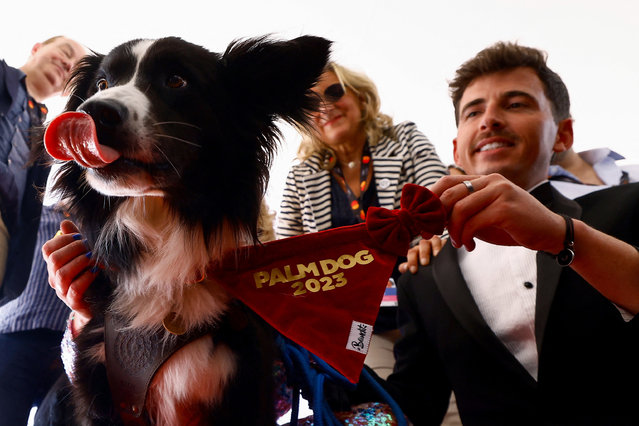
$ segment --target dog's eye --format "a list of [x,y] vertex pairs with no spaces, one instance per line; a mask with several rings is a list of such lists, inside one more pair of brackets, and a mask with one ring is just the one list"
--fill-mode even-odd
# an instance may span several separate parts
[[186,80],[181,77],[177,75],[172,75],[167,79],[166,83],[167,87],[174,89],[185,87],[187,84]]
[[101,91],[107,89],[109,85],[106,79],[102,78],[103,79],[98,80],[96,84],[96,87],[98,91]]

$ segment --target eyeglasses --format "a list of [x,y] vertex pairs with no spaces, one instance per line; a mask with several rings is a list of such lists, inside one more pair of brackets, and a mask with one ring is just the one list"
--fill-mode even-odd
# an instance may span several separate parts
[[330,103],[334,103],[338,101],[345,95],[345,91],[343,86],[339,83],[336,83],[329,86],[324,90],[323,97],[325,101]]

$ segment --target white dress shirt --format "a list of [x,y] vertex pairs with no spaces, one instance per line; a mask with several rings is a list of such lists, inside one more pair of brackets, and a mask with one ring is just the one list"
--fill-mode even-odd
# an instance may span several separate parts
[[[463,248],[458,251],[460,269],[471,293],[484,319],[493,331],[506,347],[536,380],[538,371],[538,357],[535,333],[535,316],[537,280],[536,251],[522,247],[510,246],[498,246],[475,239],[476,247],[472,252],[468,252]],[[486,270],[486,265],[490,265],[490,269]]]
[[[537,381],[539,364],[535,330],[535,321],[537,278],[536,251],[518,246],[500,246],[488,243],[474,238],[476,248],[470,253],[464,248],[457,250],[460,269],[470,291],[486,323],[506,347],[530,374]],[[621,317],[627,322],[635,316],[613,303],[620,313]],[[548,181],[543,180],[528,190],[529,192]]]

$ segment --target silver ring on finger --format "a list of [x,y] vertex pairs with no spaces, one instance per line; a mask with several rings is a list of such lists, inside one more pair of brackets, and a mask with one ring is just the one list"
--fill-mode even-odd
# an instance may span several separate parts
[[469,194],[474,192],[475,190],[474,186],[473,185],[470,181],[466,180],[462,181],[462,182],[466,187],[469,193]]

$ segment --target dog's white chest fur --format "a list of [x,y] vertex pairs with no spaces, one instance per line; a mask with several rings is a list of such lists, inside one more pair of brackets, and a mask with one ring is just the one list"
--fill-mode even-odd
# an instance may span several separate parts
[[125,234],[134,235],[145,249],[136,268],[126,275],[120,275],[115,297],[112,305],[118,314],[133,319],[132,327],[153,327],[159,323],[171,312],[179,312],[188,328],[216,321],[224,311],[229,298],[224,290],[209,280],[201,280],[211,259],[220,258],[220,247],[229,246],[221,242],[209,242],[208,247],[214,247],[215,253],[207,249],[201,229],[185,227],[170,211],[161,197],[139,197],[129,199],[121,205],[113,221],[104,228],[102,232],[107,240],[117,239]]
[[[202,233],[192,229],[188,230],[169,212],[161,198],[155,197],[131,198],[120,207],[113,223],[105,227],[103,232],[134,235],[143,243],[147,250],[134,273],[120,277],[111,309],[114,313],[130,319],[130,328],[149,331],[159,329],[168,315],[177,315],[182,326],[188,329],[216,324],[227,309],[229,297],[223,289],[208,279],[198,280],[197,276],[203,272],[209,261],[211,254],[204,243]],[[234,375],[236,367],[232,351],[223,344],[215,344],[208,334],[180,349],[165,362],[155,375],[147,394],[146,410],[159,425],[183,424],[191,419],[185,407],[198,404],[213,405],[218,401],[228,380]]]

